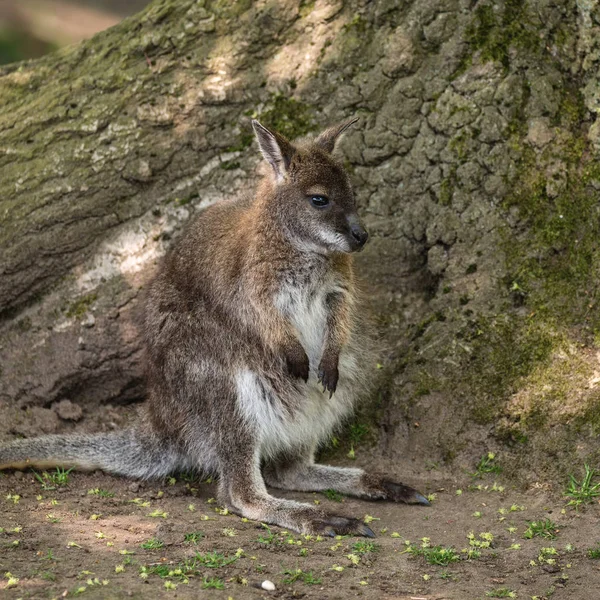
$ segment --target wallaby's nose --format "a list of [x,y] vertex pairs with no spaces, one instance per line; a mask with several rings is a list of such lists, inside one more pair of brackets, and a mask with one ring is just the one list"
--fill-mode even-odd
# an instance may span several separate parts
[[350,229],[353,240],[355,241],[359,248],[362,248],[368,239],[368,233],[361,225],[357,224],[352,224]]

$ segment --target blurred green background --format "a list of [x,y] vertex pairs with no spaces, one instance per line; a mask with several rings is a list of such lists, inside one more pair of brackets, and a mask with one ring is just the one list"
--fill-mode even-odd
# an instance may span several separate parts
[[39,57],[61,46],[75,43],[115,24],[124,18],[141,10],[150,0],[0,0],[0,65]]

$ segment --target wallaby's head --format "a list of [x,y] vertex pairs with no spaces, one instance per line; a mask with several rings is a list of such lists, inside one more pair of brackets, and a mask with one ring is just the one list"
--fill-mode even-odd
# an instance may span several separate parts
[[354,197],[348,176],[341,165],[333,158],[332,153],[339,138],[357,119],[352,120],[326,130],[312,140],[295,145],[276,132],[268,129],[254,119],[252,123],[262,154],[272,169],[273,192],[261,199],[266,203],[265,207],[273,216],[291,242],[298,247],[322,253],[341,252],[351,252],[361,250],[367,240],[368,235],[358,216]]

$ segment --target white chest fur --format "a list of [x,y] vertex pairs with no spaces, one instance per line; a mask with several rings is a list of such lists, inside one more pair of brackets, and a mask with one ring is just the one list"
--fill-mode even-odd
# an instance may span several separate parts
[[342,286],[330,276],[323,280],[316,280],[302,286],[289,283],[283,285],[275,299],[275,305],[281,313],[294,327],[298,335],[299,340],[307,353],[313,373],[320,360],[327,332],[329,308],[327,302],[328,295],[338,292],[343,293]]
[[[353,395],[349,386],[341,382],[333,398],[323,391],[317,380],[316,372],[322,355],[327,332],[329,308],[327,298],[329,294],[346,292],[340,282],[332,275],[317,277],[314,272],[312,277],[307,277],[300,286],[297,281],[288,281],[283,284],[274,300],[276,307],[293,326],[298,337],[309,358],[311,372],[308,383],[291,393],[299,393],[293,413],[288,412],[280,402],[270,384],[258,374],[244,368],[236,374],[236,382],[239,409],[244,418],[259,435],[261,442],[261,453],[263,457],[274,456],[283,451],[289,451],[302,446],[311,446],[329,438],[333,430],[352,409]],[[343,352],[340,361],[340,369],[353,370],[354,358]]]

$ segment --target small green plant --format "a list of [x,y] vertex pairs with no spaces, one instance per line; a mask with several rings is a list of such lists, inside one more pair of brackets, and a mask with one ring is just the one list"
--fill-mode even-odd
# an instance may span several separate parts
[[223,554],[214,551],[203,554],[196,552],[195,559],[196,563],[208,568],[219,568],[230,564],[234,562],[238,559],[238,556],[227,557]]
[[350,426],[349,431],[349,437],[352,444],[357,445],[362,442],[369,432],[369,426],[364,424],[359,423],[355,423]]
[[197,531],[195,532],[191,532],[184,535],[184,543],[186,543],[196,545],[204,536],[203,532]]
[[303,579],[305,584],[312,585],[318,585],[322,583],[322,579],[318,578],[313,575],[312,571],[308,571],[310,572],[305,573]]
[[598,544],[596,548],[591,548],[589,549],[587,554],[590,559],[600,559],[600,544]]
[[262,524],[263,528],[265,529],[267,533],[259,536],[257,539],[257,542],[269,545],[278,540],[276,536],[266,524]]
[[202,587],[204,589],[217,589],[221,590],[224,589],[224,584],[222,580],[218,578],[214,577],[209,578],[205,577],[203,580]]
[[302,577],[303,573],[302,569],[295,569],[291,570],[287,569],[282,572],[286,576],[283,580],[283,583],[287,585],[293,583]]
[[36,479],[41,483],[44,490],[52,490],[68,484],[69,479],[69,475],[72,469],[65,470],[57,467],[55,472],[49,473],[44,471],[41,475],[34,470],[32,470]]
[[380,550],[380,546],[374,542],[370,541],[363,540],[357,542],[353,544],[352,548],[353,552],[357,554],[362,555],[369,553],[377,552]]
[[498,474],[502,472],[502,468],[496,462],[496,457],[494,453],[489,452],[482,457],[476,467],[476,471],[472,473],[472,477],[481,477],[485,474],[492,473]]
[[485,592],[487,597],[496,598],[516,598],[517,594],[513,591],[506,588],[499,588]]
[[304,572],[300,569],[288,569],[283,571],[283,573],[286,577],[282,580],[284,584],[288,585],[296,581],[300,580],[309,585],[317,585],[321,583],[323,579],[315,577],[312,571]]
[[523,535],[524,539],[531,539],[535,537],[541,537],[547,539],[556,539],[558,531],[556,524],[548,518],[544,520],[534,521],[527,521],[528,526]]
[[52,523],[59,523],[63,520],[62,519],[61,517],[56,517],[55,515],[51,514],[47,514],[46,516],[48,520]]
[[327,489],[322,492],[325,497],[332,501],[338,502],[342,502],[343,498],[343,495],[336,491],[332,489]]
[[587,464],[584,464],[584,476],[580,482],[571,473],[569,485],[565,493],[566,496],[570,498],[568,505],[577,508],[582,504],[590,503],[600,496],[600,482],[594,483],[594,479],[599,473]]
[[163,564],[146,566],[146,565],[140,567],[140,578],[145,579],[151,574],[157,575],[161,578],[177,578],[183,582],[187,583],[188,578],[200,574],[195,567],[196,563],[195,559],[191,559],[177,565]]
[[110,498],[114,497],[115,493],[99,488],[88,489],[88,495],[95,495],[101,497]]
[[169,574],[172,570],[170,565],[153,565],[148,567],[146,566],[141,567],[141,573],[153,574],[157,575],[162,578],[169,577]]
[[429,564],[434,565],[446,566],[454,562],[458,562],[460,560],[460,556],[453,547],[432,546],[425,546],[419,547],[415,545],[408,546],[407,552],[415,556],[422,556]]
[[164,542],[155,538],[152,538],[140,544],[141,548],[149,550],[153,550],[160,549],[164,547]]

